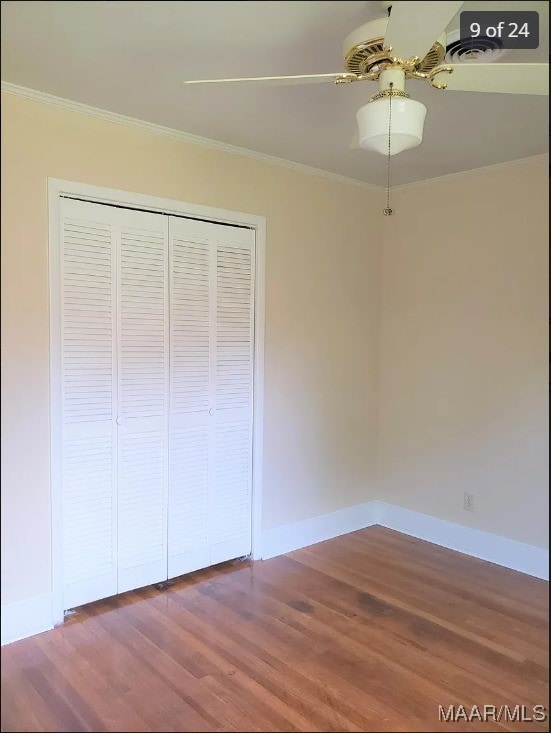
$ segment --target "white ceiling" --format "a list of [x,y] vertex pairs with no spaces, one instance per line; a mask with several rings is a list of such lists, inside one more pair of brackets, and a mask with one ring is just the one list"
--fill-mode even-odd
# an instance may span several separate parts
[[[330,72],[342,70],[341,49],[345,36],[357,26],[385,14],[379,2],[322,1],[150,2],[120,1],[58,2],[2,1],[2,80],[104,109],[380,185],[386,183],[385,159],[377,154],[348,148],[355,126],[355,112],[377,88],[371,83],[261,88],[182,87],[183,79]],[[408,85],[411,95],[428,106],[423,145],[393,158],[393,183],[401,184],[548,152],[547,97],[449,92],[440,92],[417,80]],[[540,13],[540,48],[535,51],[510,51],[502,62],[548,60],[548,2],[467,2],[463,9],[534,9]],[[448,27],[458,28],[458,17]]]

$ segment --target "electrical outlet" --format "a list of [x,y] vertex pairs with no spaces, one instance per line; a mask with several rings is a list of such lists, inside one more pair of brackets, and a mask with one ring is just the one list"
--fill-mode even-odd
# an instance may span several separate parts
[[473,512],[474,510],[474,495],[469,493],[464,492],[464,500],[463,505],[465,510]]

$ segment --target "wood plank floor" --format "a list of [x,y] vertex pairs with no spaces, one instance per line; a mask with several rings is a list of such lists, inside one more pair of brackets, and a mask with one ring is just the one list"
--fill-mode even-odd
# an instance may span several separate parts
[[340,731],[549,730],[546,722],[439,722],[439,706],[463,705],[469,714],[473,705],[523,706],[529,716],[534,705],[548,705],[547,583],[376,526],[264,562],[227,564],[179,579],[171,588],[160,591],[151,587],[84,607],[62,627],[4,647],[2,655],[2,731]]

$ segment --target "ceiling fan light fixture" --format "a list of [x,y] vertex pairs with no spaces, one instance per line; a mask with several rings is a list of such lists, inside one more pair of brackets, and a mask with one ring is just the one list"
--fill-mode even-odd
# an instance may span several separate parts
[[[418,146],[423,140],[423,130],[427,109],[424,104],[408,97],[392,93],[392,110],[390,126],[390,156],[395,155],[403,151]],[[356,117],[359,131],[359,143],[361,148],[377,152],[383,155],[389,155],[389,109],[391,94],[379,98],[372,100],[358,110]]]

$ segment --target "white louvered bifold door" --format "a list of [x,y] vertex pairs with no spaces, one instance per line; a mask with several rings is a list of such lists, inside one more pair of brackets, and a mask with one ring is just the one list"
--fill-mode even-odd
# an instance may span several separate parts
[[216,242],[216,353],[213,374],[215,407],[214,426],[213,485],[211,531],[211,561],[214,564],[251,553],[252,485],[252,430],[254,295],[254,231],[242,228],[219,226]]
[[117,593],[117,540],[116,465],[117,439],[115,427],[117,366],[116,345],[116,312],[114,294],[116,263],[117,209],[62,198],[61,203],[60,291],[61,360],[61,457],[63,552],[63,608],[69,608]]
[[63,546],[64,607],[68,608],[166,579],[167,575],[168,419],[169,315],[168,304],[168,216],[65,199],[61,203],[62,222],[61,279],[62,448]]
[[168,267],[168,216],[119,208],[118,327],[119,383],[118,436],[118,593],[167,579],[168,416],[169,318]]
[[168,576],[172,577],[220,562],[249,554],[251,550],[252,401],[253,354],[254,234],[252,230],[170,217],[171,335],[169,458],[170,464],[168,542]]
[[60,315],[61,409],[61,457],[64,609],[72,607],[251,553],[254,264],[254,234],[252,230],[116,207],[65,199],[61,201]]

